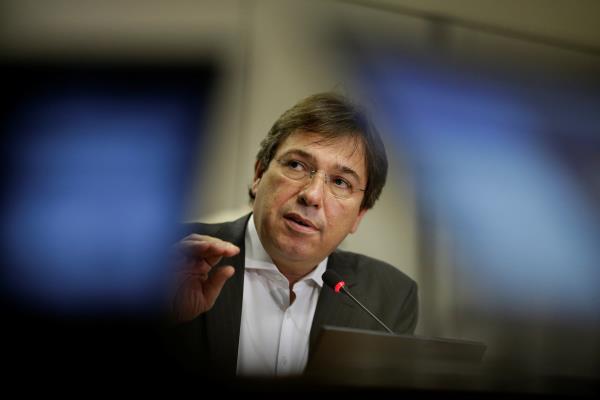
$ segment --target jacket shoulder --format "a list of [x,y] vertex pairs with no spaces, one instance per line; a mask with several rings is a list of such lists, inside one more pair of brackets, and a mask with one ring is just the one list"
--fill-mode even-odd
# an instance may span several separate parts
[[[418,287],[416,282],[410,277],[399,269],[383,261],[364,255],[346,251],[336,250],[331,256],[331,268],[335,269],[344,277],[348,277],[347,284],[350,289],[357,297],[362,299],[367,307],[384,321],[397,333],[410,334],[414,333],[418,318]],[[380,329],[370,318],[350,325],[368,329]]]
[[215,236],[223,227],[228,222],[222,223],[213,223],[193,222],[188,223],[183,223],[181,227],[181,231],[183,235],[198,234],[211,236]]
[[218,223],[210,223],[194,222],[181,224],[180,236],[183,237],[192,234],[200,234],[215,237],[226,241],[235,242],[239,241],[245,231],[246,225],[251,214],[247,214],[233,221]]
[[370,279],[370,278],[378,280],[383,278],[391,280],[395,284],[400,284],[409,286],[416,285],[416,282],[410,277],[399,269],[386,262],[377,259],[369,256],[348,251],[337,250],[331,255],[334,257],[336,264],[340,264],[359,280]]

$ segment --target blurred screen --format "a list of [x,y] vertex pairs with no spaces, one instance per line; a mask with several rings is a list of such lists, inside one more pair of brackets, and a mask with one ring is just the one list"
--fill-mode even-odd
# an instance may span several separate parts
[[[352,57],[362,90],[374,103],[378,121],[388,135],[389,150],[404,161],[416,191],[420,225],[420,295],[423,300],[422,316],[434,334],[481,340],[488,345],[486,359],[494,372],[489,388],[510,377],[526,375],[545,378],[511,381],[520,388],[554,388],[565,384],[575,391],[581,389],[579,378],[593,377],[584,384],[589,384],[600,375],[600,268],[600,90],[596,76],[560,74],[519,69],[517,61],[504,69],[501,65],[453,60],[449,57],[422,55],[390,48],[386,51],[371,50],[366,58],[359,52]],[[446,254],[438,254],[440,237],[446,237]],[[441,293],[451,293],[451,297],[442,297]]]
[[167,259],[170,244],[174,241],[195,162],[194,157],[202,144],[202,132],[216,70],[207,63],[183,66],[95,64],[11,65],[6,67],[7,84],[4,126],[1,239],[4,268],[4,291],[11,305],[45,315],[85,315],[156,312],[165,300]]
[[539,316],[569,319],[597,319],[600,315],[600,269],[600,180],[600,92],[585,82],[536,80],[529,76],[503,75],[489,71],[430,64],[408,58],[382,61],[377,68],[368,68],[364,76],[371,90],[383,99],[384,114],[394,128],[394,142],[409,161],[425,212],[441,213],[441,218],[449,227],[464,257],[459,266],[478,292],[479,307],[488,307],[496,312],[524,317]]

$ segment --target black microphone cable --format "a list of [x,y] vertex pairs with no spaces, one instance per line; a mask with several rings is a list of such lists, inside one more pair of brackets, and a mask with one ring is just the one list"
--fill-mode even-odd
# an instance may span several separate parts
[[329,269],[324,272],[322,276],[324,283],[337,293],[342,292],[348,296],[366,312],[386,330],[390,335],[395,333],[361,303],[345,288],[345,283],[338,273]]

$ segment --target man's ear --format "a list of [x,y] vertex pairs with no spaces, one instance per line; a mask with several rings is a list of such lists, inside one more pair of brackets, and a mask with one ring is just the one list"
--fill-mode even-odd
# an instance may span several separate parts
[[265,170],[260,160],[255,161],[255,168],[254,177],[252,185],[252,192],[255,196],[260,181]]
[[352,228],[350,231],[350,233],[355,233],[362,219],[368,210],[368,209],[365,208],[360,210]]

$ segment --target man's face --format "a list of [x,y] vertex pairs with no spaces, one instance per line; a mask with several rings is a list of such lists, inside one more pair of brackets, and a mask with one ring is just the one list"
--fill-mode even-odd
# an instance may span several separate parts
[[[276,264],[312,268],[331,253],[348,234],[355,232],[366,211],[359,209],[365,193],[361,191],[354,192],[349,198],[343,199],[335,197],[326,186],[323,172],[332,177],[342,178],[353,184],[354,188],[365,188],[367,181],[363,144],[357,138],[348,136],[327,140],[315,133],[295,132],[280,144],[275,156],[265,170],[257,163],[253,185],[256,196],[254,203],[254,214],[255,224],[264,248]],[[277,160],[287,160],[287,168],[305,165],[318,171],[311,180],[306,179],[302,181],[291,179],[284,174],[284,167]]]

